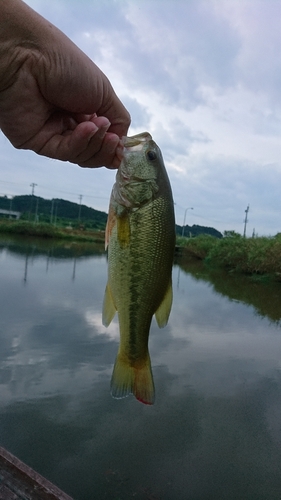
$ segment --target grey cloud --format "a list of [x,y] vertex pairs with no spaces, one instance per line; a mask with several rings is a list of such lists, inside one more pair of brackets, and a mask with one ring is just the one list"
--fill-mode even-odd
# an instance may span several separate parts
[[174,2],[164,1],[114,2],[83,1],[79,3],[75,0],[68,1],[62,0],[51,6],[40,0],[29,0],[29,4],[59,26],[72,38],[81,42],[81,32],[88,32],[96,35],[94,43],[89,50],[93,59],[102,58],[104,39],[108,43],[114,55],[112,62],[124,70],[125,77],[129,85],[148,89],[153,88],[159,92],[166,103],[178,103],[190,109],[205,101],[200,89],[202,85],[212,86],[218,93],[239,84],[255,91],[266,91],[278,106],[280,94],[280,51],[279,8],[276,2],[265,3],[260,1],[237,5],[230,2],[223,2],[220,6],[214,1],[207,2],[191,0],[187,2],[181,1]]
[[[189,220],[202,225],[212,225],[221,231],[228,229],[234,229],[241,233],[243,229],[244,211],[249,203],[250,205],[249,222],[248,229],[251,235],[253,227],[259,235],[273,235],[280,231],[280,195],[279,188],[281,181],[281,173],[278,165],[261,165],[251,162],[223,156],[210,159],[206,157],[202,158],[191,167],[184,176],[171,171],[170,176],[174,193],[174,201],[183,206],[192,206],[196,209],[189,214]],[[181,185],[179,185],[179,175],[181,179]],[[209,222],[204,224],[204,218]]]
[[27,3],[56,25],[60,25],[62,29],[68,32],[76,33],[81,30],[88,31],[101,28],[108,32],[109,36],[111,32],[117,29],[122,30],[126,24],[122,11],[121,4],[112,0],[105,0],[101,2],[98,0],[83,0],[78,2],[77,0],[63,0],[47,5],[44,0],[28,0]]
[[159,143],[164,157],[166,161],[173,161],[178,156],[185,156],[188,158],[192,144],[197,143],[206,143],[210,141],[206,135],[200,131],[194,131],[179,119],[177,120],[165,119],[163,124],[159,123],[155,131],[155,138]]
[[271,109],[253,109],[252,112],[254,123],[253,129],[256,134],[264,136],[276,136],[276,137],[280,136],[281,126],[281,117],[280,112],[278,112],[277,106]]
[[[190,2],[175,2],[172,7],[170,2],[141,2],[141,8],[139,26],[137,20],[131,21],[130,13],[126,18],[134,24],[132,47],[135,55],[133,59],[129,57],[129,78],[145,87],[154,86],[166,102],[181,103],[188,107],[192,107],[202,101],[202,96],[199,89],[201,85],[208,84],[220,87],[231,86],[235,84],[235,67],[234,63],[240,48],[240,42],[236,32],[231,25],[217,15],[214,11],[211,4],[203,4],[194,1]],[[145,44],[145,36],[148,32],[148,42]],[[161,7],[161,17],[157,14]]]
[[[30,4],[62,29],[96,61],[112,73],[112,84],[116,84],[133,118],[133,125],[146,130],[149,123],[155,125],[153,134],[163,153],[173,185],[175,202],[182,206],[193,206],[197,209],[191,213],[194,222],[215,226],[220,230],[242,228],[245,207],[250,203],[250,222],[260,234],[275,234],[280,227],[279,166],[277,141],[273,142],[272,164],[253,163],[231,157],[219,157],[219,138],[210,150],[217,151],[214,158],[199,152],[191,157],[192,146],[208,142],[208,128],[212,127],[212,116],[216,127],[216,121],[228,120],[229,133],[235,132],[245,118],[245,141],[243,150],[248,159],[251,155],[250,148],[261,138],[260,154],[264,157],[262,142],[266,152],[270,147],[267,138],[280,136],[280,31],[277,2],[271,1],[265,3],[261,0],[245,2],[187,1],[141,1],[137,2],[60,0],[47,5],[43,0],[29,0]],[[1,177],[4,181],[11,180],[11,185],[0,185],[2,194],[21,194],[30,192],[30,182],[37,182],[37,195],[47,197],[60,196],[56,189],[61,189],[61,197],[76,201],[80,193],[84,195],[83,202],[98,209],[107,211],[111,187],[114,181],[114,173],[103,169],[91,171],[40,157],[28,152],[14,150],[6,140],[1,139]],[[197,118],[204,120],[206,110],[207,122],[205,135],[188,127],[181,117],[171,125],[169,116],[156,116],[162,103],[166,113],[167,105],[171,106],[172,116],[176,116],[174,104],[185,111],[192,110],[201,105]],[[157,97],[157,110],[145,108],[133,98],[138,92]],[[168,165],[176,161],[187,173],[171,171]],[[218,93],[223,96],[215,110],[216,100],[211,98]],[[233,96],[234,102],[227,102],[227,95]],[[158,124],[150,120],[151,116],[158,119]],[[247,136],[251,145],[247,150]]]
[[137,100],[126,95],[123,98],[121,95],[121,99],[126,108],[129,110],[131,117],[132,123],[135,128],[144,128],[145,130],[148,128],[151,116],[151,115],[145,106],[142,106]]
[[[95,2],[87,5],[87,17],[84,10],[73,12],[83,27],[84,32],[88,31],[92,36],[89,47],[84,40],[85,48],[95,61],[97,56],[102,66],[104,45],[110,48],[111,62],[123,77],[128,87],[154,90],[168,104],[179,104],[191,109],[205,101],[200,89],[201,85],[213,85],[219,89],[235,85],[235,60],[239,51],[239,40],[236,32],[231,25],[217,15],[212,7],[195,1],[174,3],[171,7],[170,2],[143,2],[136,3],[124,2],[119,4],[106,2],[102,4]],[[72,35],[82,43],[81,37],[72,25]],[[64,21],[59,20],[60,24],[64,29]],[[69,35],[71,29],[67,26]]]
[[279,18],[280,14],[280,7],[279,3],[274,1],[266,3],[261,0],[239,5],[234,21],[240,17],[239,27],[240,35],[242,42],[242,49],[237,62],[237,69],[239,73],[239,78],[242,83],[254,92],[260,92],[266,95],[268,99],[268,105],[274,109],[278,108],[280,111],[280,101],[281,93],[280,78],[281,68],[280,57],[281,43]]

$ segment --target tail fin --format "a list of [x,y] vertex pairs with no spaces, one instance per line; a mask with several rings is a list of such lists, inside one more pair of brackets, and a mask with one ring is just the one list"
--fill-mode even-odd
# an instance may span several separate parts
[[124,359],[118,352],[114,367],[111,382],[111,393],[114,398],[123,398],[133,393],[137,400],[145,404],[150,405],[154,404],[155,395],[153,377],[151,367],[150,358],[148,352],[146,358],[141,366],[131,366],[128,360]]

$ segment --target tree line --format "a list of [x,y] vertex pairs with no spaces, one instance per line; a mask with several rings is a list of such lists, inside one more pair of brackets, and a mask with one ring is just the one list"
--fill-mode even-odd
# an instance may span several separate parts
[[[12,198],[5,196],[0,196],[0,208],[9,211],[16,211],[21,213],[21,219],[39,222],[48,222],[57,225],[67,226],[67,225],[104,230],[106,225],[107,217],[106,213],[92,208],[85,205],[76,203],[61,199],[55,198],[51,200],[33,195],[19,195]],[[214,228],[197,225],[185,225],[183,234],[187,237],[194,237],[203,234],[207,234],[218,238],[222,238],[222,234]],[[183,226],[176,225],[176,235],[182,235]]]
[[0,197],[0,209],[11,211],[17,211],[21,213],[21,219],[39,222],[49,222],[54,224],[63,225],[71,224],[72,225],[85,225],[89,227],[100,229],[104,229],[106,224],[107,216],[105,212],[99,211],[85,205],[72,202],[57,198],[51,200],[42,198],[34,195],[18,195],[20,196],[15,196],[11,199],[6,196]]

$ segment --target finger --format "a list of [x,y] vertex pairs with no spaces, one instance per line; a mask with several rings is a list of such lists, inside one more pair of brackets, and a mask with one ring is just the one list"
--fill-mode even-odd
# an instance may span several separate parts
[[121,138],[124,136],[126,136],[131,122],[131,117],[127,110],[118,98],[114,92],[107,100],[103,100],[106,104],[97,110],[99,116],[105,116],[110,120],[111,125],[108,131],[117,134]]
[[[122,148],[119,137],[115,134],[107,133],[110,124],[105,117],[100,117],[95,119],[99,127],[92,121],[84,122],[76,126],[74,130],[70,130],[66,131],[62,134],[56,134],[49,138],[49,139],[39,151],[37,148],[37,152],[42,155],[78,164],[84,167],[95,167],[106,166],[109,168],[118,168],[121,160],[121,156],[120,152]],[[116,153],[117,147],[119,152]]]
[[[128,129],[130,121],[130,116],[128,115],[129,116],[128,120],[123,121],[123,120],[118,121],[115,117],[115,123],[110,122],[110,126],[107,131],[117,135],[121,138],[127,134]],[[98,125],[99,127],[99,123],[96,119],[104,118],[107,115],[103,114],[98,117],[96,113],[95,113],[91,115],[81,114],[75,114],[73,115],[78,123],[81,123],[87,121],[92,121]]]
[[122,160],[123,156],[124,147],[119,138],[116,134],[106,133],[102,143],[101,149],[96,153],[92,156],[83,161],[79,161],[79,166],[84,167],[100,166],[104,166],[111,169],[118,169]]
[[73,117],[74,116],[77,123],[81,123],[87,121],[91,121],[96,118],[97,118],[97,114],[96,113],[90,114],[73,113]]

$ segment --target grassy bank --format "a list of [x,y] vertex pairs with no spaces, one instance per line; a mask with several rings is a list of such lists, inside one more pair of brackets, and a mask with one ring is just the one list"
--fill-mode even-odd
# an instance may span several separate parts
[[[281,234],[271,238],[262,237],[252,238],[245,238],[235,233],[221,239],[206,235],[200,235],[194,238],[177,237],[177,245],[181,247],[185,256],[202,260],[212,267],[217,267],[225,269],[232,272],[236,272],[259,275],[274,275],[274,277],[281,281]],[[33,236],[85,242],[104,243],[104,232],[96,230],[79,230],[54,226],[48,223],[38,223],[36,224],[32,222],[7,220],[0,220],[0,233],[23,235],[24,236]]]
[[177,243],[184,248],[184,252],[193,257],[203,260],[212,267],[220,267],[233,272],[238,272],[250,274],[271,274],[281,280],[281,234],[271,238],[264,237],[250,238],[244,238],[239,235],[230,236],[220,239],[203,235],[195,238],[187,239],[180,238]]
[[25,221],[16,221],[4,219],[0,221],[0,233],[21,235],[26,236],[34,236],[46,238],[50,238],[74,240],[81,241],[98,243],[104,241],[104,232],[100,231],[87,231],[64,228],[57,227],[47,223],[36,223]]

